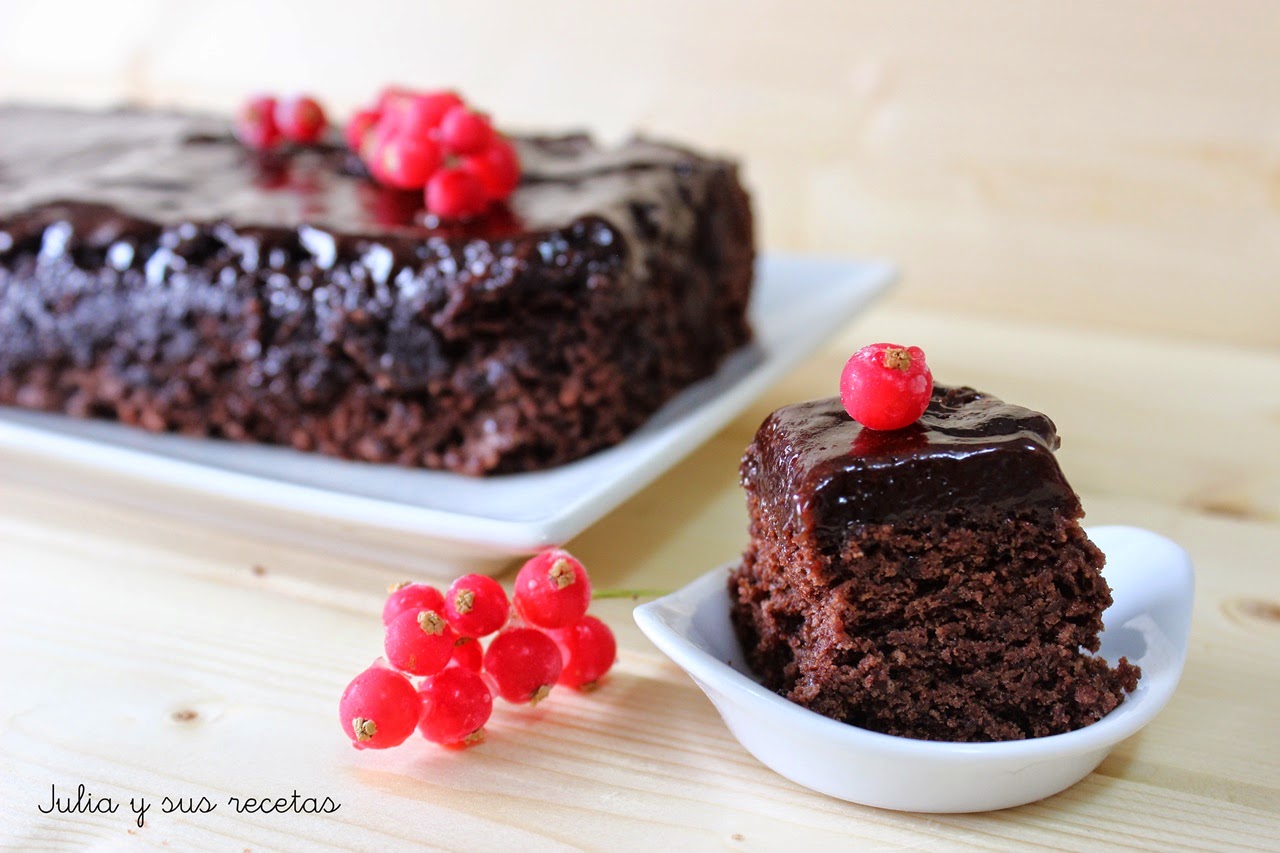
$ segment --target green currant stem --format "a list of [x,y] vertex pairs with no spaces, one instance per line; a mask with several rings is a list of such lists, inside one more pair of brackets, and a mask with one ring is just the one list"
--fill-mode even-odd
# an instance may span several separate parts
[[629,598],[633,599],[646,598],[658,598],[669,594],[674,590],[656,589],[609,589],[605,590],[592,590],[592,600],[616,599]]

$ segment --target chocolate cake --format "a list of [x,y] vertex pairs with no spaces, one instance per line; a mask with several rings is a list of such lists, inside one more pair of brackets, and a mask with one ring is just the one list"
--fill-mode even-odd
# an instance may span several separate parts
[[730,580],[734,622],[750,663],[765,685],[813,711],[871,730],[913,738],[953,741],[997,741],[1057,734],[1093,723],[1116,707],[1136,685],[1140,672],[1123,658],[1113,667],[1095,655],[1111,591],[1100,573],[1105,559],[1078,524],[1084,511],[1053,456],[1060,442],[1050,418],[967,388],[936,388],[921,420],[905,429],[882,432],[861,428],[834,398],[783,407],[763,422],[740,467],[750,515],[751,544]]
[[0,106],[0,403],[115,420],[153,430],[274,443],[348,458],[483,474],[555,466],[618,442],[679,390],[707,375],[751,336],[745,314],[753,277],[752,215],[734,164],[643,139],[607,149],[582,136],[515,138],[525,177],[507,205],[471,222],[443,226],[422,215],[422,194],[377,186],[343,146],[323,144],[259,155],[234,142],[224,119],[131,110],[98,113]]

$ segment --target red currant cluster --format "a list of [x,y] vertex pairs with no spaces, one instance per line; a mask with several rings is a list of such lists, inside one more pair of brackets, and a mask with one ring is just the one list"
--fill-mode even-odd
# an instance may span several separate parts
[[375,107],[357,112],[346,126],[346,143],[358,153],[372,176],[382,184],[406,190],[424,191],[427,211],[440,218],[466,218],[482,214],[492,203],[507,199],[520,181],[520,164],[512,144],[493,130],[488,116],[473,110],[455,92],[424,92],[392,87],[383,91]]
[[[520,182],[521,165],[512,143],[494,130],[487,115],[473,110],[455,93],[447,91],[426,92],[388,86],[379,97],[374,107],[358,111],[345,126],[345,142],[361,159],[372,178],[385,186],[423,193],[426,211],[440,219],[465,219],[483,214],[494,203],[506,200]],[[266,151],[285,141],[303,145],[316,144],[328,126],[323,107],[312,97],[298,96],[279,100],[267,94],[250,98],[236,115],[235,136],[247,147]]]
[[[423,582],[394,587],[384,606],[385,656],[351,681],[338,704],[342,728],[358,749],[400,746],[416,728],[427,740],[448,746],[465,746],[480,741],[496,695],[514,704],[534,704],[546,697],[556,683],[582,690],[589,689],[610,670],[616,656],[616,640],[604,622],[586,614],[591,598],[591,584],[584,566],[567,552],[559,548],[545,550],[528,561],[517,574],[512,603],[499,583],[480,574],[456,578],[445,593]],[[480,639],[498,632],[485,649]],[[423,679],[415,688],[411,675]]]
[[249,99],[237,113],[234,127],[237,138],[246,146],[260,150],[268,150],[286,141],[302,145],[310,145],[318,141],[327,126],[327,118],[321,105],[313,98],[306,96],[296,96],[280,99],[267,95],[260,95]]

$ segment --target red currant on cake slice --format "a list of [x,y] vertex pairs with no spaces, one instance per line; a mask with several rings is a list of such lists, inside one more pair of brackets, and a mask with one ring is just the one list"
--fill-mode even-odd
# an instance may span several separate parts
[[925,360],[925,353],[918,347],[908,347],[887,343],[878,343],[861,348],[849,359],[842,372],[840,384],[841,400],[848,414],[864,426],[874,430],[899,430],[917,421],[928,406],[933,387],[932,374]]

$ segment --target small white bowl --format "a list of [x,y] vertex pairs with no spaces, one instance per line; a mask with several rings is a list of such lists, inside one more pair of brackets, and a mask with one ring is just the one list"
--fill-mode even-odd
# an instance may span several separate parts
[[1106,611],[1100,654],[1113,663],[1122,655],[1143,668],[1138,687],[1117,709],[1093,725],[1069,733],[1020,741],[985,743],[945,743],[890,736],[862,729],[816,714],[766,689],[751,676],[730,621],[726,566],[715,569],[676,592],[635,609],[636,623],[657,647],[685,670],[709,697],[739,742],[765,765],[798,784],[844,800],[889,809],[941,813],[984,811],[1022,805],[1058,793],[1091,773],[1114,747],[1150,722],[1174,694],[1185,660],[1191,619],[1194,581],[1190,558],[1176,543],[1146,530],[1119,526],[1092,528],[1088,535],[1108,555],[1104,573],[1113,591],[1114,604]]

